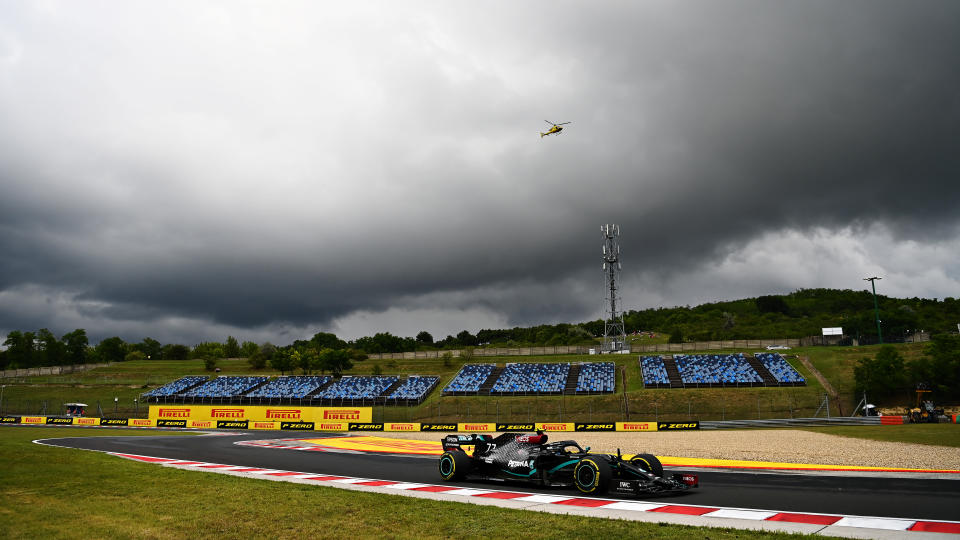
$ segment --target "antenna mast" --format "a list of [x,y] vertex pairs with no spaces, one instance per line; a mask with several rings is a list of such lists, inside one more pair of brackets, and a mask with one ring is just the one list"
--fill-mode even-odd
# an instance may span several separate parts
[[606,304],[609,309],[606,315],[602,348],[601,352],[612,353],[625,352],[624,347],[626,340],[623,312],[618,309],[619,299],[617,284],[621,271],[619,242],[620,228],[614,224],[607,224],[600,227],[604,240],[602,251],[603,255],[603,267],[607,292]]

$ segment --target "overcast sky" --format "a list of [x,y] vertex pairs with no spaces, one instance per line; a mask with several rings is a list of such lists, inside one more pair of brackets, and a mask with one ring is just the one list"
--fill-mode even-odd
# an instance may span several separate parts
[[[621,226],[623,304],[628,309],[694,304],[820,287],[864,289],[863,277],[882,276],[877,292],[891,296],[960,297],[960,1],[623,1],[417,2],[72,2],[14,0],[0,3],[0,333],[46,327],[58,334],[84,327],[93,341],[116,334],[133,343],[147,335],[165,342],[237,339],[285,343],[324,330],[349,339],[384,331],[407,337],[425,329],[438,339],[458,331],[600,319],[604,304],[600,225],[614,222]],[[571,122],[559,136],[540,138],[547,121]]]

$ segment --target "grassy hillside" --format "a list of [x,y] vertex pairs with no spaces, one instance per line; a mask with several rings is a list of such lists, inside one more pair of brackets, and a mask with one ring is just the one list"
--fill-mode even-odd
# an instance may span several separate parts
[[[617,391],[614,395],[593,396],[497,397],[442,397],[437,389],[418,407],[375,407],[375,419],[387,421],[451,421],[465,419],[476,421],[609,421],[627,419],[711,420],[802,417],[812,416],[820,405],[825,390],[809,370],[794,356],[804,356],[822,373],[839,395],[830,401],[832,415],[849,415],[859,398],[853,395],[853,367],[859,359],[875,354],[876,346],[859,347],[813,347],[791,350],[788,359],[808,381],[808,386],[784,388],[644,389],[637,355],[605,356],[603,360],[613,360],[617,365]],[[98,401],[107,416],[146,416],[148,410],[136,400],[144,392],[185,375],[209,375],[201,360],[167,361],[144,360],[118,363],[86,372],[67,375],[6,380],[2,398],[2,412],[23,414],[60,413],[64,402],[80,401],[90,405],[89,411],[95,414]],[[455,358],[449,367],[439,359],[400,359],[356,362],[349,375],[370,375],[378,367],[384,374],[409,375],[439,375],[441,389],[455,376],[464,361]],[[576,355],[484,358],[482,362],[567,362],[598,361],[598,356]],[[277,376],[281,373],[268,369],[252,371],[244,359],[227,359],[220,362],[221,375],[248,374]],[[907,359],[922,355],[922,344],[900,344],[898,348]]]

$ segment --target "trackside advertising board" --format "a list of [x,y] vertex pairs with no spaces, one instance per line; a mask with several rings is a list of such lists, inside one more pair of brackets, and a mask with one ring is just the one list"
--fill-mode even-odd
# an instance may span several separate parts
[[160,420],[171,421],[185,421],[188,427],[191,421],[209,421],[213,423],[209,427],[217,427],[217,422],[226,421],[270,422],[299,424],[313,422],[318,430],[322,424],[372,423],[372,407],[317,407],[281,406],[221,405],[193,405],[163,404],[165,405],[150,405],[149,418],[159,423]]
[[667,431],[690,430],[697,430],[701,427],[699,421],[690,421],[688,422],[659,422],[657,426],[657,431]]
[[642,432],[657,431],[657,422],[615,422],[617,432]]
[[467,423],[458,423],[458,432],[463,433],[475,433],[492,432],[496,431],[496,423],[468,422]]
[[384,424],[384,431],[389,432],[420,432],[420,423],[391,423],[389,422]]
[[570,422],[541,422],[536,424],[536,429],[546,432],[570,432],[575,431],[574,423]]

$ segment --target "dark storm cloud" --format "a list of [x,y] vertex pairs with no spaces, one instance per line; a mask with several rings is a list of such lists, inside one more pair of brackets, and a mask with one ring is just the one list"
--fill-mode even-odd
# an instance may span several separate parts
[[[142,13],[109,3],[88,12],[63,3],[45,12],[27,5],[5,6],[0,29],[0,136],[0,291],[30,307],[0,306],[0,329],[77,324],[100,336],[120,331],[216,338],[225,331],[246,329],[260,336],[324,328],[363,333],[389,329],[358,320],[357,313],[417,312],[428,330],[431,324],[533,324],[594,318],[602,307],[599,225],[610,221],[622,225],[627,307],[774,292],[792,286],[844,286],[846,273],[903,258],[890,255],[909,242],[929,258],[943,278],[912,294],[944,296],[959,278],[956,259],[935,254],[956,239],[959,164],[960,8],[955,2],[780,3],[578,3],[343,7],[335,11],[306,4],[286,12],[250,5],[174,5]],[[825,250],[823,268],[800,268],[786,280],[774,254],[782,250]],[[726,289],[705,282],[703,270],[733,264]],[[889,251],[860,256],[859,236],[886,239]],[[540,139],[544,119],[575,122],[560,136]],[[887,271],[909,273],[905,261]]]

